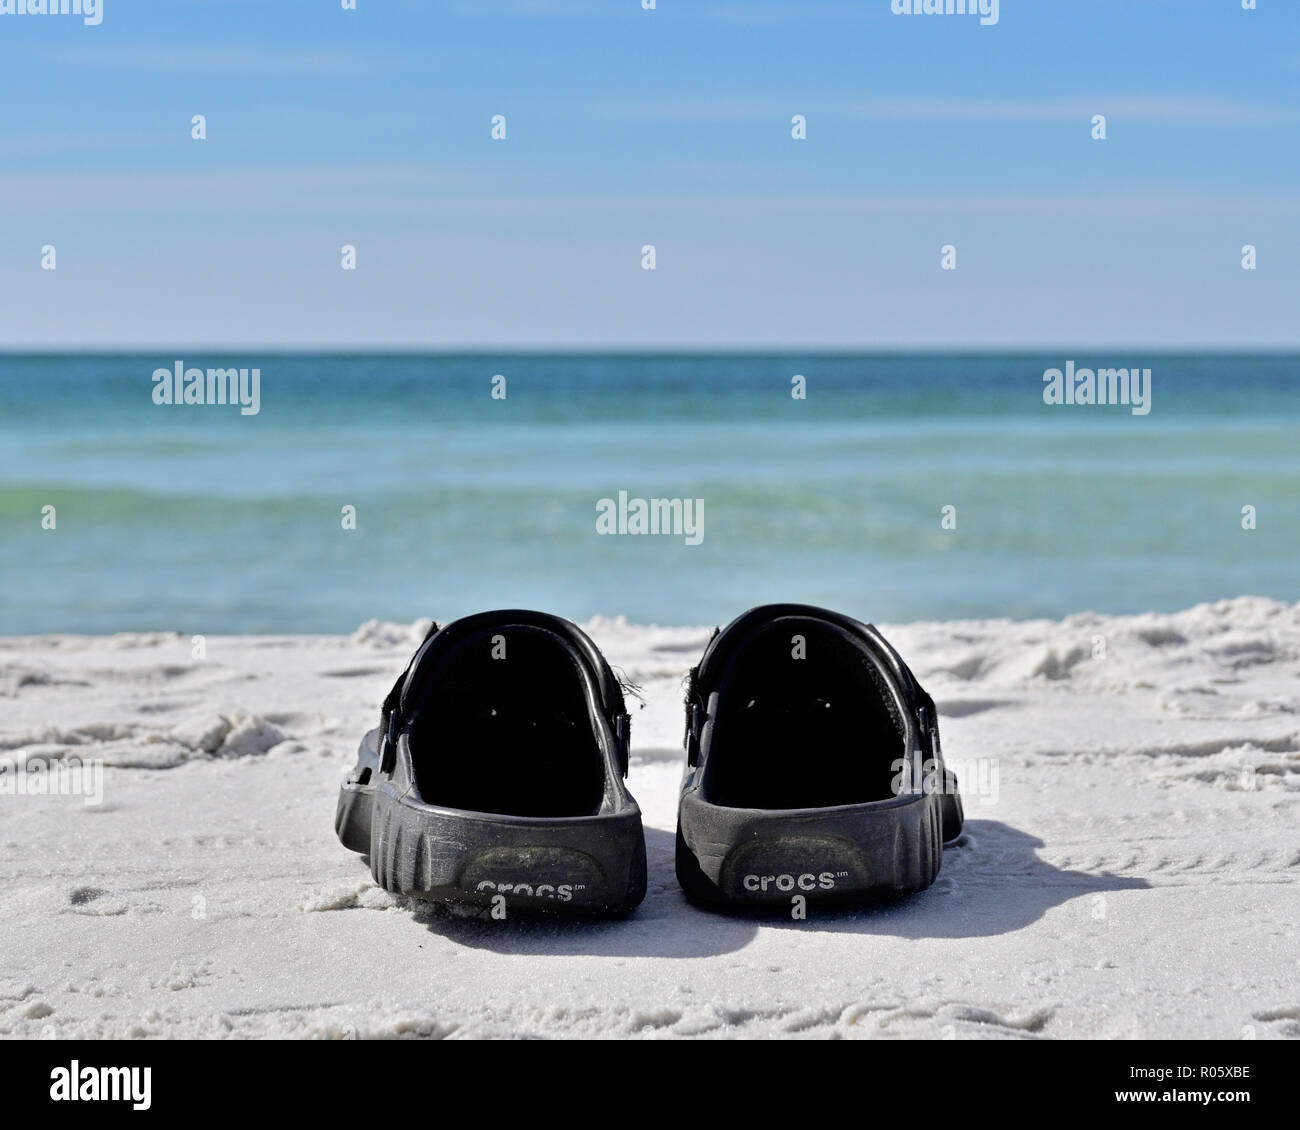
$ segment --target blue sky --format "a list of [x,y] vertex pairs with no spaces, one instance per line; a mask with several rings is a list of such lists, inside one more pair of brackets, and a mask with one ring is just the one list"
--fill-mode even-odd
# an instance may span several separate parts
[[[0,348],[121,347],[1025,347],[1042,346],[1293,347],[1300,341],[1300,1],[1267,0],[1244,12],[1239,0],[1002,0],[996,27],[962,16],[894,16],[888,0],[662,0],[649,12],[636,0],[358,0],[356,12],[328,0],[107,0],[98,28],[70,16],[0,15],[0,180],[7,206],[0,222]],[[1091,114],[1108,115],[1108,141],[1090,139]],[[342,244],[358,247],[358,271],[340,270]],[[1242,272],[1240,248],[1258,246],[1259,270]],[[957,246],[957,271],[939,270],[942,245]],[[208,140],[190,139],[191,115],[207,116]],[[641,271],[640,248],[656,245],[658,270]],[[57,271],[40,270],[42,245],[57,247]],[[490,139],[492,115],[507,115],[507,140]],[[792,115],[807,116],[807,141],[790,138]]]

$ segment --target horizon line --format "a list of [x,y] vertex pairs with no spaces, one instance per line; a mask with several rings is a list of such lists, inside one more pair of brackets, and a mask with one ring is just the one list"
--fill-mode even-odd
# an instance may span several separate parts
[[943,355],[1036,355],[1061,352],[1138,352],[1153,355],[1300,355],[1300,342],[1293,344],[1251,345],[1102,344],[939,345],[926,347],[911,345],[814,346],[797,344],[767,345],[534,345],[339,345],[333,346],[278,344],[194,344],[79,346],[71,348],[52,346],[0,347],[0,358],[40,356],[63,357],[111,356],[143,356],[164,353],[221,353],[250,356],[256,353],[303,356],[600,356],[716,356],[792,354],[834,356]]

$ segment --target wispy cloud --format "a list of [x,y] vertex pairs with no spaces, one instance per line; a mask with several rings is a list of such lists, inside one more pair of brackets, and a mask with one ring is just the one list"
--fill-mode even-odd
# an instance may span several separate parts
[[693,121],[743,121],[780,117],[799,112],[832,120],[855,119],[903,120],[918,119],[965,121],[1078,121],[1099,113],[1131,121],[1200,124],[1264,125],[1300,121],[1300,110],[1219,99],[1175,96],[1098,94],[1075,97],[1067,100],[926,98],[839,99],[825,95],[807,96],[794,93],[779,100],[769,97],[747,99],[608,102],[603,107],[606,113],[653,119]]
[[[677,20],[759,23],[787,22],[802,26],[811,20],[834,19],[869,19],[880,16],[882,10],[867,6],[860,0],[819,0],[797,4],[787,0],[683,0],[661,0],[654,14],[646,12],[646,18],[669,18]],[[490,18],[503,14],[543,16],[622,17],[625,11],[608,0],[459,0],[454,10],[457,14]],[[887,3],[883,9],[884,18],[889,18],[890,14]],[[629,4],[636,5],[636,0],[623,0]]]
[[1168,96],[1098,94],[1066,100],[966,100],[960,99],[922,100],[875,100],[848,104],[847,111],[852,116],[896,119],[923,118],[993,120],[1079,120],[1100,112],[1132,121],[1232,124],[1266,124],[1297,120],[1297,111],[1217,99]]
[[42,53],[41,58],[46,63],[119,70],[213,74],[244,73],[329,77],[371,73],[378,63],[373,57],[362,53],[331,49],[297,47],[280,49],[242,45],[206,46],[167,44],[145,44],[126,46],[105,44],[72,46]]
[[454,9],[457,15],[493,18],[503,14],[541,16],[595,16],[613,14],[608,0],[461,0]]
[[209,215],[233,212],[276,215],[304,213],[350,215],[385,214],[389,211],[420,212],[429,209],[432,199],[457,185],[457,174],[429,165],[377,165],[353,166],[231,167],[204,171],[134,170],[85,171],[77,174],[27,173],[0,175],[0,190],[7,198],[38,200],[40,210],[64,210],[96,215]]
[[74,132],[31,134],[16,136],[0,136],[0,160],[54,156],[64,154],[113,153],[174,145],[174,134],[161,131],[111,131],[91,132],[79,131]]
[[1271,217],[1286,221],[1295,217],[1294,195],[1283,192],[1209,192],[1156,187],[1133,190],[879,192],[875,193],[738,191],[655,194],[601,192],[503,195],[465,173],[430,165],[235,167],[205,171],[89,171],[73,175],[43,172],[0,175],[0,194],[29,202],[33,216],[63,213],[94,216],[235,215],[266,217],[335,216],[353,223],[362,218],[402,216],[408,225],[457,219],[489,222],[508,217],[531,217],[544,225],[559,221],[587,227],[606,220],[621,228],[632,217],[640,224],[709,225],[742,217],[753,222],[882,216],[1066,216],[1150,222],[1179,217],[1203,222],[1211,217]]

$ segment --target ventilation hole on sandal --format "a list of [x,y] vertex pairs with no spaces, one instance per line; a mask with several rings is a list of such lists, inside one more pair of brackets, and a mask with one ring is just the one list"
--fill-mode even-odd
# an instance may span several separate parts
[[368,785],[371,777],[371,767],[366,767],[359,775],[357,779],[357,784],[363,786]]

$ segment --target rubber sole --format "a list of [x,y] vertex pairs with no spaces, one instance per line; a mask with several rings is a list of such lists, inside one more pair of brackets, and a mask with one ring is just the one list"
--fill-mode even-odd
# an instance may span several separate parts
[[943,844],[960,834],[963,818],[960,796],[938,792],[826,809],[780,811],[730,808],[710,804],[691,792],[683,796],[679,810],[676,859],[678,881],[691,900],[708,906],[789,907],[795,895],[822,905],[860,903],[928,888],[940,872]]
[[440,809],[397,794],[389,781],[372,784],[378,760],[373,733],[364,738],[357,768],[340,789],[335,824],[340,841],[351,850],[367,855],[375,882],[393,893],[434,901],[490,907],[504,905],[508,913],[624,914],[643,901],[646,888],[646,852],[640,812],[635,807],[616,814],[550,820]]

